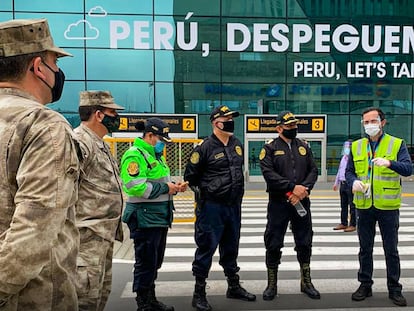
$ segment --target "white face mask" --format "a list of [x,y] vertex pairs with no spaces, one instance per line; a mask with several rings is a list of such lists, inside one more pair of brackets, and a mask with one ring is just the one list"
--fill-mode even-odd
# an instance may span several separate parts
[[365,133],[371,137],[373,137],[377,135],[380,131],[380,124],[366,124],[368,125],[364,125]]

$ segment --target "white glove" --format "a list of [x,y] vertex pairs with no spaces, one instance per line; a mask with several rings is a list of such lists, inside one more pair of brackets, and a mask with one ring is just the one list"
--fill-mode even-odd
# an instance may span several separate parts
[[352,187],[352,191],[353,193],[358,192],[364,192],[365,190],[365,185],[362,181],[358,180],[355,180]]
[[389,167],[391,165],[390,160],[389,160],[379,157],[372,159],[372,164],[373,162],[376,166],[380,166]]

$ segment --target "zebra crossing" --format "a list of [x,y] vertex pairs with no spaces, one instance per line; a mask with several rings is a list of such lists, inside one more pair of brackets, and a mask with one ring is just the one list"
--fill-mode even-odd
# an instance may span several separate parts
[[[333,227],[338,224],[340,216],[340,207],[339,198],[328,196],[311,198],[311,209],[314,233],[311,265],[313,284],[322,293],[351,293],[360,285],[357,281],[358,261],[358,238],[356,232],[333,231]],[[240,274],[246,289],[260,296],[267,284],[263,235],[265,229],[267,200],[265,196],[244,198],[242,206],[242,224],[238,263],[240,267]],[[191,297],[194,286],[194,282],[191,272],[191,266],[195,250],[193,224],[175,223],[168,235],[164,262],[157,281],[157,296],[162,297]],[[400,219],[399,250],[402,270],[401,281],[404,287],[404,291],[414,291],[414,233],[414,207],[403,204]],[[282,250],[282,261],[279,267],[279,295],[300,294],[299,287],[299,266],[297,262],[292,233],[288,229],[285,239],[285,246]],[[380,233],[377,228],[374,252],[374,282],[373,291],[378,292],[387,292],[385,274],[385,264]],[[221,267],[218,263],[218,251],[214,257],[210,275],[207,281],[209,286],[207,290],[207,295],[224,295],[227,285]],[[122,293],[123,298],[135,297],[128,282]],[[124,260],[119,262],[126,262],[133,263],[133,261]]]

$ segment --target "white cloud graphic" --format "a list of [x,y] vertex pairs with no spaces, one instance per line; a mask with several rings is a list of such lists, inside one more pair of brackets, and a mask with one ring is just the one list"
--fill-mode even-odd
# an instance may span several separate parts
[[95,6],[89,10],[88,15],[92,17],[105,17],[107,16],[107,12],[105,11],[103,7],[99,6]]
[[[84,20],[80,20],[75,23],[70,24],[67,28],[64,33],[64,37],[69,40],[90,40],[97,39],[99,36],[99,31],[97,28],[92,26],[88,21]],[[85,28],[85,32],[84,34],[84,30]],[[86,37],[85,35],[86,32]]]

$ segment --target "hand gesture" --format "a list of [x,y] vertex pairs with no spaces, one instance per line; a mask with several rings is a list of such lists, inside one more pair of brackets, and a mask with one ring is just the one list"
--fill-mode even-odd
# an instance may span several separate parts
[[390,160],[385,159],[385,158],[378,157],[373,159],[372,158],[372,163],[377,166],[389,167],[391,164]]

